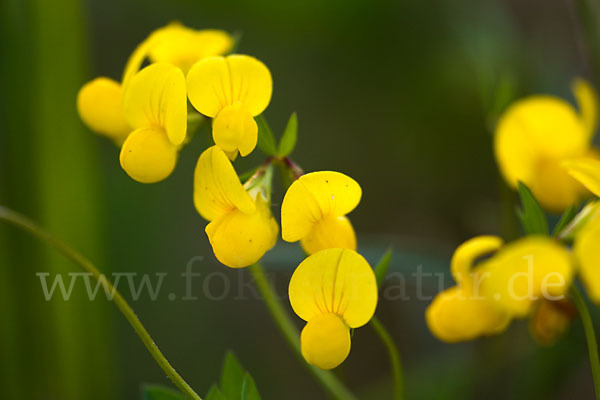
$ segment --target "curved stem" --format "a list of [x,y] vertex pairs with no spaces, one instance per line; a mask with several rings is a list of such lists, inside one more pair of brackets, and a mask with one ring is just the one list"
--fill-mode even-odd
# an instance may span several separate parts
[[299,337],[299,332],[289,315],[279,300],[273,288],[266,278],[264,270],[259,263],[250,266],[249,269],[264,300],[276,324],[282,333],[284,337],[294,352],[313,375],[321,384],[335,399],[342,400],[352,400],[356,398],[336,377],[332,372],[328,371],[322,370],[305,362],[301,352]]
[[380,338],[387,350],[390,361],[394,384],[394,400],[404,400],[404,386],[403,369],[398,349],[389,333],[379,320],[375,315],[371,320],[370,323]]
[[588,347],[589,355],[593,378],[595,391],[596,395],[596,399],[600,399],[600,361],[599,357],[595,331],[594,329],[592,320],[586,303],[579,289],[573,285],[571,290],[572,296],[581,318],[584,329]]
[[0,220],[3,220],[21,229],[30,233],[54,247],[85,271],[92,274],[93,278],[97,281],[102,282],[110,293],[114,293],[113,299],[115,304],[128,321],[144,344],[147,349],[158,364],[168,377],[189,399],[196,400],[202,400],[201,398],[174,369],[159,349],[133,310],[122,296],[110,282],[100,272],[93,264],[93,263],[59,239],[56,238],[44,230],[28,218],[6,207],[0,206]]

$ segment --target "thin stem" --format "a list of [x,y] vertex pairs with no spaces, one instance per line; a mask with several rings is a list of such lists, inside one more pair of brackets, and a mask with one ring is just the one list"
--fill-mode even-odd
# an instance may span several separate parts
[[296,355],[322,385],[335,399],[342,400],[352,400],[356,398],[336,377],[332,372],[322,370],[305,362],[302,356],[299,339],[299,332],[289,315],[278,298],[273,288],[266,278],[264,270],[260,264],[257,263],[249,267],[249,269],[264,300],[276,324],[286,340]]
[[115,304],[128,321],[144,344],[147,349],[161,368],[180,391],[186,395],[189,399],[196,400],[202,400],[201,398],[174,369],[159,349],[150,335],[127,302],[111,283],[100,272],[93,263],[78,252],[59,239],[53,236],[26,217],[6,207],[0,206],[0,219],[5,221],[23,230],[28,232],[57,249],[65,256],[85,271],[91,274],[96,281],[102,282],[109,293],[114,293],[113,299]]
[[387,350],[391,366],[394,385],[394,400],[404,400],[404,386],[403,369],[398,349],[389,333],[376,316],[371,319],[370,323],[380,338]]
[[571,290],[572,296],[581,318],[584,329],[588,347],[589,355],[595,390],[597,400],[600,399],[600,361],[599,357],[595,331],[593,325],[592,319],[585,301],[581,293],[577,287],[573,285]]

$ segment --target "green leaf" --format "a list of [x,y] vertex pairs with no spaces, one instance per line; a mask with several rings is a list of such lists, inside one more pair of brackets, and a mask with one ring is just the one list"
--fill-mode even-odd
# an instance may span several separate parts
[[247,373],[246,373],[244,377],[243,383],[242,387],[241,400],[261,400],[261,397],[257,390],[256,385],[252,377]]
[[292,153],[295,147],[297,142],[298,124],[297,114],[294,112],[291,116],[284,131],[279,144],[278,156],[285,157]]
[[557,237],[567,226],[573,219],[577,213],[577,209],[573,204],[563,213],[559,221],[555,227],[552,234],[553,237]]
[[277,152],[276,144],[274,136],[269,126],[264,117],[262,115],[255,117],[258,127],[258,147],[266,154],[270,156],[276,156]]
[[222,392],[228,400],[242,400],[242,391],[245,375],[245,371],[235,356],[232,352],[228,352],[225,357],[225,361],[221,375],[220,388]]
[[392,250],[388,249],[381,258],[377,264],[374,269],[378,287],[380,287],[384,281],[386,276],[389,269],[390,264],[392,255]]
[[529,235],[539,234],[544,235],[549,235],[549,229],[545,213],[527,186],[520,181],[518,184],[518,189],[521,201],[521,208],[518,212],[518,215],[521,221],[525,233]]
[[142,388],[142,400],[184,400],[184,396],[178,392],[163,386],[159,385],[144,385]]
[[205,397],[205,400],[227,400],[227,399],[224,394],[220,391],[217,385],[213,384],[209,390]]

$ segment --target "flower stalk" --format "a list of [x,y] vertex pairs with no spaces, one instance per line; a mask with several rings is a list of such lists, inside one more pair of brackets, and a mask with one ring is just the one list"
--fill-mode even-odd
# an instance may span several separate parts
[[403,369],[399,351],[387,329],[383,325],[375,315],[371,320],[370,323],[373,328],[386,348],[390,361],[394,385],[394,400],[404,400],[404,384]]
[[91,274],[94,279],[99,282],[102,280],[110,293],[114,293],[113,302],[130,324],[149,352],[160,367],[177,388],[191,400],[203,400],[177,372],[162,353],[131,307],[117,290],[101,273],[93,263],[61,240],[53,236],[26,217],[6,207],[0,206],[0,219],[20,229],[30,233],[39,239],[55,248],[70,260],[83,270]]

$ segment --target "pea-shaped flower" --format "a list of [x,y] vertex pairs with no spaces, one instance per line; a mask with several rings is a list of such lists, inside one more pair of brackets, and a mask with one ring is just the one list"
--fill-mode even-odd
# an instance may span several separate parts
[[307,322],[301,334],[301,347],[302,353],[307,362],[322,369],[332,369],[342,363],[349,354],[351,345],[350,328],[357,328],[369,322],[375,311],[378,297],[376,280],[373,270],[365,259],[353,250],[336,248],[323,250],[308,257],[299,265],[293,274],[289,287],[289,297],[292,308],[298,316]]
[[142,183],[152,183],[160,181],[168,177],[175,167],[179,146],[185,141],[187,125],[187,106],[185,82],[185,78],[181,70],[167,63],[155,63],[143,69],[134,76],[123,95],[123,103],[125,116],[130,126],[134,129],[122,145],[120,156],[120,164],[130,177]]
[[131,132],[132,128],[126,119],[123,107],[123,90],[138,71],[147,57],[151,63],[158,62],[167,62],[181,69],[185,73],[193,63],[205,57],[224,54],[230,50],[233,45],[233,38],[227,32],[216,30],[196,30],[188,28],[178,23],[172,23],[152,32],[134,51],[126,64],[122,80],[123,84],[107,77],[98,77],[87,83],[80,89],[77,99],[77,109],[82,120],[93,131],[108,137],[120,146]]
[[597,122],[598,110],[597,96],[591,86],[582,80],[577,80],[574,86],[574,92],[579,104],[579,113],[567,102],[559,98],[539,95],[526,98],[511,105],[501,117],[495,132],[495,155],[501,171],[507,183],[516,189],[519,181],[525,183],[544,207],[553,212],[560,212],[581,199],[587,194],[586,190],[574,179],[569,174],[564,162],[597,157],[596,150],[591,147],[591,142]]
[[496,309],[493,303],[481,295],[475,285],[481,281],[480,267],[473,268],[474,262],[479,258],[499,249],[504,242],[499,238],[494,236],[482,236],[471,239],[459,246],[455,252],[451,261],[451,271],[457,285],[446,290],[437,295],[426,311],[426,321],[431,332],[439,339],[446,342],[455,342],[471,340],[481,336],[490,335],[502,332],[508,325],[510,318],[507,313]]
[[575,238],[574,246],[573,250],[578,264],[578,271],[587,292],[591,300],[597,304],[600,304],[600,216],[595,215],[582,229]]
[[256,122],[253,117],[262,113],[269,104],[272,93],[272,78],[268,69],[261,61],[246,55],[231,55],[226,57],[209,57],[194,64],[189,71],[187,76],[188,96],[191,103],[198,112],[214,119],[212,130],[213,137],[215,144],[223,149],[232,160],[239,153],[243,156],[250,154],[256,146],[258,130]]
[[205,229],[215,255],[220,262],[231,268],[240,268],[248,266],[258,261],[269,250],[275,245],[279,231],[278,226],[270,211],[269,203],[259,187],[255,187],[248,192],[241,183],[231,163],[223,151],[218,146],[213,146],[202,153],[197,162],[194,179],[194,205],[201,216],[210,222]]
[[361,188],[355,180],[339,172],[321,171],[306,174],[294,181],[285,194],[281,210],[282,236],[285,241],[292,242],[300,240],[303,248],[308,254],[312,254],[320,250],[330,248],[339,248],[356,249],[356,237],[352,225],[346,216],[359,204],[362,193]]

